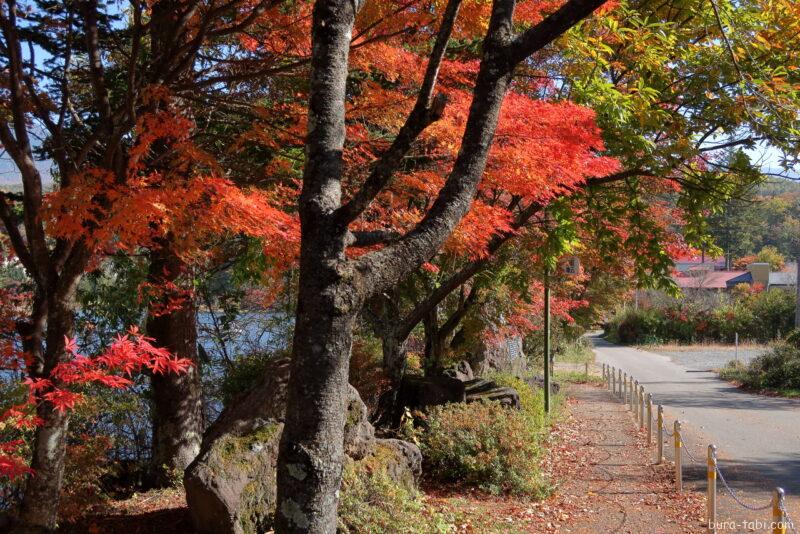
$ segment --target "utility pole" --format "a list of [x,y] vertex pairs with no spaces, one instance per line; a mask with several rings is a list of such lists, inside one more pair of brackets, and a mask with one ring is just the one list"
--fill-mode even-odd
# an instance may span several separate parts
[[550,413],[550,338],[550,324],[551,320],[550,305],[550,293],[549,268],[545,268],[544,279],[544,405],[545,413]]
[[[796,268],[797,272],[796,277],[796,297],[795,318],[794,325],[796,329],[800,328],[800,251],[796,256]],[[800,249],[800,245],[798,245],[798,249]]]

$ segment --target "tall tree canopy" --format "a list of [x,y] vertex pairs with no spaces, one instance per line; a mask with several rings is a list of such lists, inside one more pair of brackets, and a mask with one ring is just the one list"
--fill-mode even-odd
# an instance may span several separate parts
[[[786,166],[796,161],[798,146],[798,6],[789,0],[694,0],[661,3],[627,0],[604,6],[602,0],[433,0],[318,0],[314,2],[179,0],[139,2],[13,0],[0,5],[0,62],[4,68],[0,141],[22,177],[22,194],[0,192],[0,214],[7,236],[2,245],[28,273],[21,290],[4,290],[5,366],[25,373],[30,402],[5,416],[37,427],[30,466],[13,457],[14,443],[2,449],[6,474],[22,475],[30,468],[20,520],[27,527],[55,526],[70,408],[87,381],[125,387],[136,369],[151,374],[154,410],[152,445],[155,464],[182,470],[198,451],[203,424],[197,350],[197,288],[204,273],[235,263],[266,288],[264,301],[294,289],[292,365],[286,421],[280,448],[276,529],[281,532],[333,532],[341,472],[345,393],[354,328],[367,316],[383,342],[386,372],[397,381],[405,368],[403,343],[422,324],[432,368],[467,319],[480,315],[481,326],[495,333],[526,333],[535,328],[544,276],[559,284],[558,312],[564,317],[581,304],[602,271],[657,284],[668,281],[672,252],[688,245],[711,246],[706,216],[762,178],[742,150],[763,142],[782,153]],[[135,332],[86,359],[76,347],[76,295],[82,277],[125,257],[146,256],[146,274],[140,285],[147,337]],[[586,270],[581,277],[560,281],[555,269],[566,253],[580,256]],[[42,168],[51,164],[53,192]]]

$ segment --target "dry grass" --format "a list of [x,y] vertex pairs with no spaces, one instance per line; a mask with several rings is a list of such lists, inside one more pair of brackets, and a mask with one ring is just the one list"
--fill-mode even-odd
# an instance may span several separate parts
[[[648,345],[636,345],[638,349],[654,352],[689,352],[718,351],[728,351],[733,353],[737,350],[735,344],[725,344],[713,342],[703,342],[705,343],[683,344],[672,343]],[[753,342],[739,342],[739,350],[766,350],[769,346]]]

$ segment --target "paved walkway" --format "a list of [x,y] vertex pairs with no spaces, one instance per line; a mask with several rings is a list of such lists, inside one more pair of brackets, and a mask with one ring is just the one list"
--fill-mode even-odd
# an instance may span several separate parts
[[573,510],[571,520],[559,526],[558,531],[592,534],[609,534],[614,533],[647,534],[705,532],[702,523],[702,502],[700,496],[692,493],[678,495],[672,489],[671,471],[668,465],[654,466],[652,449],[647,447],[642,434],[638,433],[630,414],[605,390],[597,386],[577,385],[569,387],[571,422],[567,425],[571,433],[561,439],[577,447],[566,473],[557,472],[566,482],[557,490],[555,498],[563,508]]
[[[678,365],[665,356],[633,348],[614,345],[594,336],[597,365],[609,364],[635,377],[654,398],[654,402],[664,405],[665,417],[670,424],[675,419],[682,420],[690,453],[702,462],[709,442],[717,445],[721,468],[732,486],[741,490],[744,501],[753,504],[768,500],[772,488],[779,485],[785,488],[790,497],[789,511],[795,517],[800,516],[800,440],[800,401],[749,394],[716,377],[714,373],[694,370]],[[697,480],[697,488],[704,487],[704,466],[687,469],[689,478]],[[735,505],[731,502],[723,505],[723,511],[730,505],[730,515],[738,515]],[[752,519],[767,517],[761,512],[748,514]]]

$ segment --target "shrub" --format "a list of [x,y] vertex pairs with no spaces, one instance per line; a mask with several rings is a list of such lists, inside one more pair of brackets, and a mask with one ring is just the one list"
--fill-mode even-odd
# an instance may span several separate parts
[[420,443],[426,465],[426,472],[435,478],[448,482],[459,481],[494,494],[507,493],[543,495],[546,489],[538,474],[539,441],[534,436],[530,413],[506,408],[495,402],[476,402],[471,404],[457,403],[434,407],[427,416],[427,427],[420,437]]
[[106,496],[101,485],[101,480],[110,470],[107,454],[111,446],[111,440],[105,436],[93,436],[83,435],[80,443],[68,445],[64,473],[64,483],[61,490],[59,505],[59,517],[66,521],[73,520],[93,511],[107,500]]
[[[525,418],[528,426],[527,429],[532,440],[540,440],[544,434],[548,432],[547,424],[548,418],[544,411],[544,390],[539,388],[532,388],[522,379],[510,373],[497,373],[490,376],[489,378],[495,381],[498,386],[503,387],[512,387],[518,392],[520,401],[521,413]],[[556,397],[552,400],[560,399]]]
[[700,341],[733,342],[736,332],[740,339],[766,342],[776,339],[790,331],[792,325],[796,298],[793,292],[778,289],[758,291],[747,285],[747,289],[737,288],[727,295],[728,302],[711,305],[688,301],[672,302],[645,309],[635,310],[623,307],[606,323],[606,337],[613,342],[636,344],[652,344],[664,342],[691,343]]
[[791,330],[793,326],[795,303],[795,296],[793,292],[782,290],[770,290],[758,293],[748,298],[745,304],[749,307],[753,317],[753,321],[747,334],[747,338],[763,341],[769,341],[786,334]]
[[654,340],[658,339],[658,327],[663,318],[659,313],[654,310],[635,310],[626,308],[612,318],[607,327],[607,331],[612,332],[612,340],[622,343],[642,343],[645,339]]
[[360,462],[350,462],[346,464],[343,475],[339,508],[339,532],[350,533],[415,533],[419,532],[442,533],[451,531],[452,527],[443,515],[429,508],[418,494],[397,483],[388,476],[384,470],[367,468]]
[[754,359],[748,364],[736,361],[729,362],[720,372],[721,378],[739,381],[746,387],[759,390],[766,389],[776,390],[794,394],[800,392],[800,347],[797,343],[787,342],[779,342],[774,345],[770,351]]

